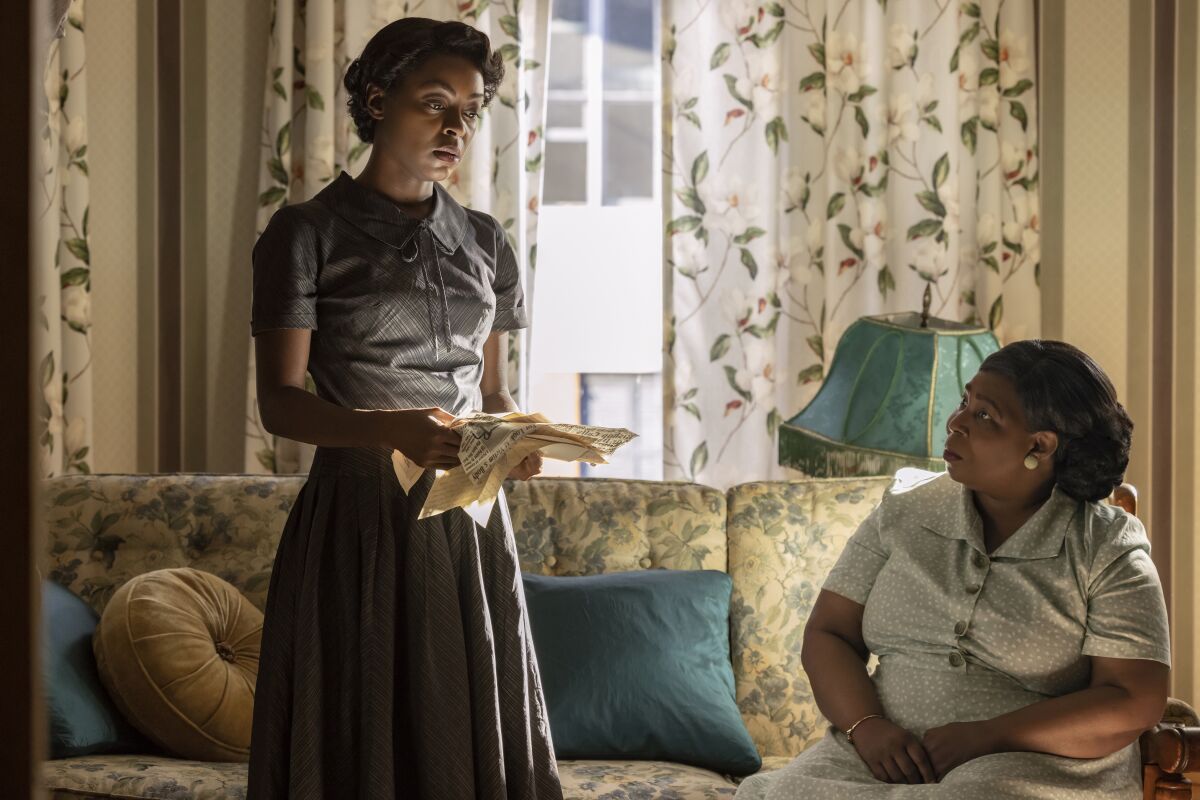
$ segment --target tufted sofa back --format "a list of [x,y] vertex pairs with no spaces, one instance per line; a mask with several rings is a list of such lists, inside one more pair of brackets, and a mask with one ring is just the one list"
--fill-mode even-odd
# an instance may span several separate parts
[[[522,570],[543,575],[584,575],[654,568],[727,570],[733,578],[731,638],[737,700],[748,728],[763,756],[792,756],[823,734],[824,726],[800,663],[801,634],[820,585],[850,535],[878,502],[890,478],[748,483],[724,492],[696,484],[632,480],[543,478],[507,487]],[[117,588],[133,576],[156,569],[187,566],[216,574],[234,585],[256,606],[264,609],[274,553],[288,513],[305,479],[301,476],[174,474],[170,475],[72,475],[52,479],[44,483],[47,539],[39,564],[41,574],[66,586],[100,613]]]

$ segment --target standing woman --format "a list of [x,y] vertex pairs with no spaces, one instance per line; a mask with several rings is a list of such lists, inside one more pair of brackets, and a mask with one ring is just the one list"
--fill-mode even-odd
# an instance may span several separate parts
[[[255,336],[258,395],[263,423],[273,434],[318,445],[315,460],[282,533],[269,590],[256,697],[249,777],[249,800],[323,800],[327,798],[537,800],[562,797],[526,612],[512,527],[502,494],[485,529],[459,508],[421,521],[416,518],[437,469],[456,466],[459,437],[446,423],[470,410],[516,411],[506,384],[507,331],[527,326],[517,264],[502,227],[488,214],[464,209],[440,185],[459,163],[503,75],[503,63],[485,35],[464,24],[407,17],[389,24],[374,36],[344,76],[350,110],[361,140],[374,143],[368,165],[356,179],[343,173],[310,201],[281,208],[255,246],[252,332]],[[397,449],[428,470],[406,496],[396,480],[389,456]],[[526,480],[542,468],[535,453],[509,476]],[[315,381],[316,395],[304,391],[306,369]]]

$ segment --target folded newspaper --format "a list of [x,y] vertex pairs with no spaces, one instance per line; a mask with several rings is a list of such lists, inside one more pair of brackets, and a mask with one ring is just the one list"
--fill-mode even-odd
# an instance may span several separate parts
[[[465,508],[481,525],[485,525],[504,479],[524,458],[539,450],[544,457],[564,461],[580,461],[593,464],[607,463],[606,457],[638,435],[626,429],[555,423],[542,415],[510,413],[502,416],[478,412],[472,415],[456,419],[448,427],[458,430],[462,437],[459,453],[460,466],[447,471],[438,470],[418,518],[423,519],[457,507]],[[399,451],[393,451],[392,460],[398,481],[407,494],[425,470]]]

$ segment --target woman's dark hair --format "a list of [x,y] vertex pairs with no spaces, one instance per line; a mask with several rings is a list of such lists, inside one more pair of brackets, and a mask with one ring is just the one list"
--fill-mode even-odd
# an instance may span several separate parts
[[465,59],[477,67],[484,78],[484,107],[492,100],[505,72],[502,56],[497,52],[493,52],[487,35],[461,22],[411,17],[396,20],[380,29],[368,42],[361,55],[350,64],[343,80],[348,96],[347,104],[360,139],[372,143],[376,121],[370,114],[366,106],[368,85],[375,85],[387,94],[396,83],[415,70],[431,57],[439,55],[454,55]]
[[1122,481],[1129,461],[1133,423],[1122,405],[1118,402],[1115,388],[1109,378],[1093,359],[1072,345],[1052,340],[1027,340],[1012,343],[986,358],[979,370],[1003,376],[1012,382],[1022,403],[1028,427],[1031,431],[1052,431],[1058,435],[1059,443],[1054,458],[1056,484],[1061,491],[1076,499],[1095,502],[1107,498]]

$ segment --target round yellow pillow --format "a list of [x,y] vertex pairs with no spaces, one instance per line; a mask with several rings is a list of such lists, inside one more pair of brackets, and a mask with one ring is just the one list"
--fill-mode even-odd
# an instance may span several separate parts
[[248,761],[253,704],[260,649],[263,615],[236,588],[215,575],[188,568],[160,570],[136,576],[118,589],[105,609],[93,640],[100,678],[119,708],[132,724],[170,753],[187,759],[213,761]]

